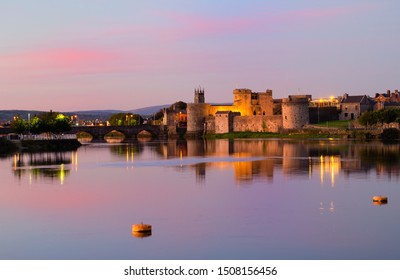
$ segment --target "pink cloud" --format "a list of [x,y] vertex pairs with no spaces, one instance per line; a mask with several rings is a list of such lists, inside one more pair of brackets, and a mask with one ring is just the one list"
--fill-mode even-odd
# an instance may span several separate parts
[[0,80],[5,83],[16,83],[24,81],[29,82],[39,78],[43,81],[46,79],[52,79],[74,75],[84,75],[118,73],[137,71],[146,67],[147,62],[146,57],[142,55],[142,50],[128,52],[116,49],[107,50],[84,48],[66,48],[62,47],[60,48],[33,50],[8,54],[0,54]]
[[21,68],[21,70],[27,69],[36,70],[48,69],[57,70],[76,70],[94,67],[107,63],[117,58],[117,55],[112,53],[103,51],[73,48],[60,48],[56,49],[38,50],[17,53],[2,55],[1,56],[3,67],[8,67],[11,69]]
[[329,20],[338,18],[343,16],[364,13],[368,12],[376,8],[378,4],[361,4],[363,5],[343,6],[331,8],[305,9],[277,12],[261,11],[251,15],[245,14],[232,17],[212,17],[200,16],[196,14],[164,13],[162,15],[170,20],[174,25],[165,27],[158,29],[158,34],[164,38],[170,38],[175,39],[180,38],[210,36],[221,36],[257,32],[261,31],[266,32],[281,31],[281,27],[287,24],[312,23],[317,25]]

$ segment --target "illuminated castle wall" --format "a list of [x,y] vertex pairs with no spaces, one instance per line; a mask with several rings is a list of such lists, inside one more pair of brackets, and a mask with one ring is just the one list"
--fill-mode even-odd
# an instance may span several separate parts
[[237,132],[248,131],[257,132],[261,131],[268,132],[277,132],[283,129],[297,129],[308,123],[308,101],[312,96],[290,96],[282,101],[282,115],[274,115],[274,102],[271,89],[264,92],[253,92],[249,89],[236,89],[233,91],[234,101],[232,105],[212,105],[205,102],[204,89],[195,89],[194,102],[187,105],[187,134],[218,133]]

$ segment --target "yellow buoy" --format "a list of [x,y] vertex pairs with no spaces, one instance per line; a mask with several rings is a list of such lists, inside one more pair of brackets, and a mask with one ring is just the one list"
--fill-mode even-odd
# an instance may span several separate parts
[[132,232],[151,232],[152,228],[152,226],[148,224],[144,224],[142,223],[140,224],[133,224],[132,227]]
[[388,203],[388,198],[384,196],[374,196],[373,199],[373,203],[377,205],[386,204]]

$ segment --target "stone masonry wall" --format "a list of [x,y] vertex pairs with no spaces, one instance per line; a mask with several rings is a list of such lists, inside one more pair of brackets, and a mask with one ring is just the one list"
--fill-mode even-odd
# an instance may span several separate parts
[[284,99],[282,105],[282,112],[283,128],[286,129],[301,129],[304,125],[309,124],[309,113],[308,102],[292,102]]
[[210,105],[203,103],[205,104],[200,103],[198,104],[190,103],[192,104],[187,104],[187,132],[190,133],[202,133],[204,129],[205,119],[208,115],[208,113]]
[[233,131],[238,132],[250,131],[253,132],[279,132],[282,127],[282,115],[275,115],[273,116],[235,116],[233,122]]

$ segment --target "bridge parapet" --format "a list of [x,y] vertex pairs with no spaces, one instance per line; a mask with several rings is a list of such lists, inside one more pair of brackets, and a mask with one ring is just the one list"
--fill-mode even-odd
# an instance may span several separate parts
[[[113,131],[118,131],[124,134],[127,139],[137,139],[139,133],[143,131],[149,132],[154,138],[161,139],[166,139],[168,136],[167,127],[163,125],[153,125],[143,124],[145,125],[133,126],[73,126],[68,133],[76,134],[80,132],[86,132],[92,135],[94,139],[99,139],[103,140],[105,135]],[[0,135],[6,135],[12,133],[12,128],[0,128]]]

